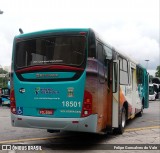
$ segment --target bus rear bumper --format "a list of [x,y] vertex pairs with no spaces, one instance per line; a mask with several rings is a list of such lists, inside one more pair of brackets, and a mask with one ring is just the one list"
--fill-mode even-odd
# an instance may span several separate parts
[[11,114],[11,118],[12,126],[18,127],[35,128],[59,130],[68,131],[74,131],[87,132],[91,132],[95,133],[97,128],[97,114],[94,114],[87,117],[81,118],[52,118],[40,117],[26,116]]

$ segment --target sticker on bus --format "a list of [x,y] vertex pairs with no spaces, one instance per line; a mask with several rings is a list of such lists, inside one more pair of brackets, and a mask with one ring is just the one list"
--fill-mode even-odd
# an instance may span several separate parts
[[23,107],[17,107],[16,111],[17,109],[17,115],[23,115]]

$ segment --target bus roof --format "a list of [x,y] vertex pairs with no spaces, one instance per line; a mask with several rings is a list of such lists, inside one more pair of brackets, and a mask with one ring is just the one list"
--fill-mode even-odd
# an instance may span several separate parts
[[80,31],[85,32],[89,31],[90,28],[66,28],[62,29],[55,29],[45,30],[33,32],[21,34],[16,36],[15,38],[20,38],[24,37],[33,36],[43,35],[45,32],[45,35],[49,34],[53,32],[57,33],[68,32],[76,32]]

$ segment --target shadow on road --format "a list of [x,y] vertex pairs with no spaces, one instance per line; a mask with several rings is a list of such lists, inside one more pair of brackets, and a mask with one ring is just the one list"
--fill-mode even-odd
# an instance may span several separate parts
[[45,144],[42,144],[42,148],[43,147],[48,150],[92,150],[92,149],[96,150],[101,149],[105,147],[104,141],[105,143],[110,140],[113,136],[114,135],[108,134],[92,134],[86,133],[68,132],[63,132],[59,135],[66,135],[61,137],[60,137],[47,140],[46,142],[45,140]]

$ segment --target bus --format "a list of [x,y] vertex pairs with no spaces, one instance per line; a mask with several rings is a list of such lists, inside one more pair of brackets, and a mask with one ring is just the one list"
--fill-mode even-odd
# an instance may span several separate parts
[[158,77],[154,77],[153,76],[152,81],[154,87],[154,91],[156,92],[156,99],[159,99],[160,97],[160,78]]
[[137,78],[138,90],[139,96],[142,102],[143,108],[148,108],[149,106],[149,101],[148,103],[149,99],[149,74],[145,68],[139,64],[138,63],[136,70]]
[[0,98],[1,98],[0,102],[1,100],[1,104],[3,107],[4,105],[9,106],[10,106],[10,89],[9,89],[5,87],[5,88],[0,89],[2,90],[2,94]]
[[157,94],[154,90],[154,85],[153,84],[149,84],[149,99],[150,101],[153,100],[155,101],[156,100],[156,96]]
[[1,106],[7,105],[5,106],[10,106],[10,81],[8,81],[8,85],[7,86],[9,87],[0,88],[0,106],[3,105]]
[[11,71],[11,92],[10,96],[11,104],[11,124],[16,127],[37,128],[46,129],[48,132],[71,131],[97,133],[105,133],[113,131],[121,135],[124,132],[126,121],[135,117],[136,115],[141,116],[143,112],[143,108],[148,108],[148,74],[145,69],[136,62],[127,56],[121,53],[111,46],[103,41],[96,32],[89,28],[76,28],[72,29],[59,29],[47,30],[23,34],[14,37],[13,48]]

